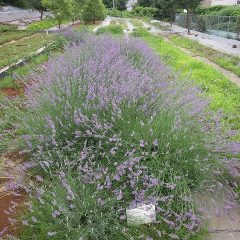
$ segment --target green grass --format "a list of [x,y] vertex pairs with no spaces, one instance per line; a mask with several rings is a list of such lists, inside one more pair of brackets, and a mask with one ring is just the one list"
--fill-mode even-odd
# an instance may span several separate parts
[[124,31],[123,27],[121,25],[111,24],[110,25],[103,27],[98,28],[97,32],[95,33],[99,34],[103,34],[107,33],[115,35],[123,35]]
[[12,31],[17,29],[17,26],[15,25],[8,24],[0,23],[0,33],[2,33],[8,31]]
[[29,36],[35,33],[31,31],[17,30],[17,26],[8,24],[0,24],[0,45],[11,41],[20,39],[21,38]]
[[168,65],[172,67],[174,71],[176,71],[181,78],[190,78],[194,80],[206,93],[210,97],[211,101],[211,105],[212,109],[216,110],[224,110],[222,111],[228,115],[224,119],[228,125],[234,124],[236,129],[240,129],[240,120],[239,116],[240,108],[240,99],[239,88],[235,84],[231,83],[229,79],[209,65],[195,59],[190,56],[174,46],[174,44],[166,41],[161,37],[155,36],[143,29],[137,29],[137,35],[142,37],[154,50],[158,54],[163,58]]
[[[36,71],[36,67],[49,59],[49,54],[47,53],[43,53],[45,54],[42,54],[32,58],[29,62],[26,63],[26,65],[17,67],[9,72],[8,75],[1,79],[0,80],[0,90],[8,87],[13,88],[18,88],[19,86],[18,82],[15,80],[21,80],[21,82],[24,78],[26,76],[31,73],[31,69],[35,69]],[[16,79],[16,77],[22,78],[20,79]]]
[[14,31],[8,31],[0,34],[0,44],[3,44],[14,40],[18,40],[20,39],[34,34],[34,32],[30,31],[23,31],[25,30],[21,31],[16,30]]
[[[27,30],[32,30],[34,31],[47,29],[55,26],[58,26],[58,21],[55,19],[44,19],[44,20],[36,22],[34,22],[29,25],[28,24]],[[62,23],[62,24],[71,21],[69,20],[64,20]]]
[[239,76],[240,76],[240,57],[236,57],[226,54],[219,52],[218,51],[211,48],[205,46],[199,43],[198,42],[185,37],[174,35],[170,35],[169,38],[173,43],[184,48],[188,49],[192,52],[201,56],[205,57],[213,62],[226,69],[229,70]]
[[14,63],[21,58],[27,58],[35,51],[44,46],[45,46],[50,43],[52,39],[51,35],[42,34],[38,34],[26,39],[20,40],[14,43],[2,46],[1,48],[0,55],[0,68]]

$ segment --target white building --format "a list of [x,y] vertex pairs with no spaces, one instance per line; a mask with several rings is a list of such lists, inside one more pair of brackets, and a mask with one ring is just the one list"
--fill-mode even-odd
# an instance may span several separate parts
[[240,0],[203,0],[202,5],[206,6],[210,6],[223,5],[235,5],[239,4],[240,6]]
[[137,2],[137,0],[128,0],[127,4],[126,7],[127,5],[127,10],[131,11],[133,7]]

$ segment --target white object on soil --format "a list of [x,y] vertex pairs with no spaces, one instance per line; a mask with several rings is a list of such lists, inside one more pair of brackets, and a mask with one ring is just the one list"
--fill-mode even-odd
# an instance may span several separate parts
[[151,204],[147,205],[143,204],[135,208],[129,209],[126,210],[126,212],[127,220],[128,224],[135,225],[148,224],[156,221],[156,216],[155,205]]

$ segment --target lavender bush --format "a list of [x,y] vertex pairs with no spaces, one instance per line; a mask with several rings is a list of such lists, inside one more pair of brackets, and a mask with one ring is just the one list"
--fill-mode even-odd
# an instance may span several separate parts
[[[27,90],[23,107],[27,110],[19,113],[19,122],[17,128],[24,132],[21,143],[22,153],[29,155],[30,161],[24,170],[30,168],[37,176],[27,182],[19,181],[16,189],[23,188],[30,195],[27,204],[30,210],[21,221],[26,227],[21,239],[48,239],[158,239],[191,239],[201,228],[200,220],[192,196],[195,192],[209,188],[214,181],[214,173],[222,166],[218,160],[226,151],[226,139],[223,138],[218,117],[214,118],[208,108],[208,102],[204,100],[200,90],[187,81],[179,81],[154,53],[141,41],[132,39],[128,41],[114,39],[109,36],[96,36],[87,34],[78,38],[76,33],[67,32],[65,37],[71,42],[65,49],[64,53],[45,64],[43,74],[33,76],[35,80]],[[125,209],[144,204],[155,204],[157,211],[157,222],[141,227],[126,225]]]

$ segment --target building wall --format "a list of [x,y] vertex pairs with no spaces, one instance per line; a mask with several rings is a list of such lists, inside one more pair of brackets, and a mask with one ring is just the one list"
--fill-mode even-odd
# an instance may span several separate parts
[[211,6],[212,0],[203,0],[202,2],[202,6]]
[[237,4],[237,0],[213,0],[211,5],[213,6],[218,5],[236,5]]
[[240,1],[238,0],[203,0],[202,3],[203,6],[208,6],[223,5],[234,5],[239,4]]

